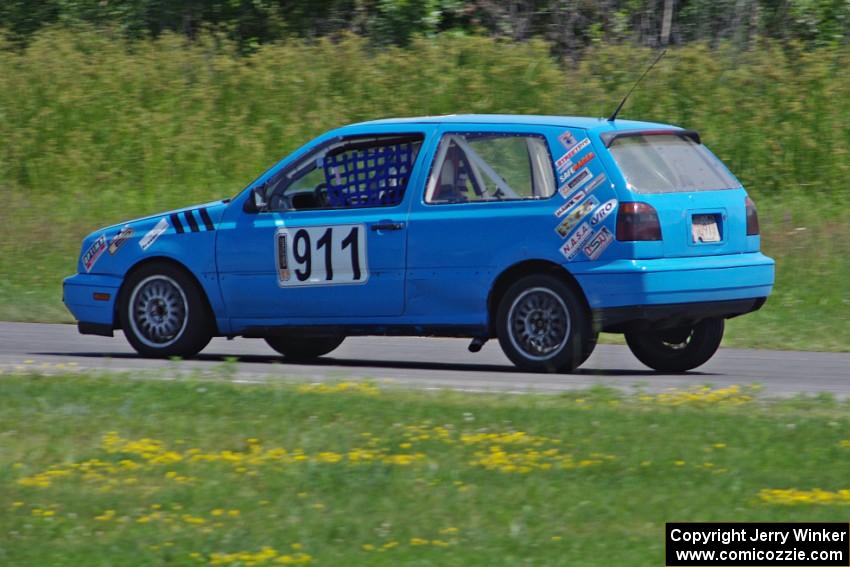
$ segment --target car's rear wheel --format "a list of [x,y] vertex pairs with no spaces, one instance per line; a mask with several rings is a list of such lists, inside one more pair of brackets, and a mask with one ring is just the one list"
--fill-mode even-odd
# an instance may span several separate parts
[[336,349],[344,341],[345,337],[340,335],[306,336],[283,335],[265,338],[268,345],[287,359],[296,362],[306,362],[327,354]]
[[720,346],[724,330],[724,320],[719,318],[705,319],[694,325],[661,330],[643,329],[626,332],[625,339],[632,353],[644,364],[658,371],[665,372],[684,372],[702,365],[712,357]]
[[208,344],[213,335],[211,318],[202,291],[192,277],[180,269],[169,264],[149,264],[132,273],[126,282],[119,301],[120,317],[124,334],[131,345],[140,354],[147,357],[194,356]]
[[594,337],[586,310],[570,286],[558,278],[547,275],[534,275],[521,278],[509,287],[499,303],[496,324],[500,345],[507,357],[520,369],[535,372],[571,372],[587,358],[595,344]]

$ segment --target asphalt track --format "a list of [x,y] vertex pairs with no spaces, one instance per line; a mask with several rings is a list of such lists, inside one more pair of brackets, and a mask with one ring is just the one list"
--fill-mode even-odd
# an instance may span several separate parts
[[[13,323],[0,322],[0,370],[5,374],[12,372],[57,373],[80,369],[102,371],[132,372],[153,378],[171,378],[187,374],[223,378],[243,382],[284,380],[297,381],[316,381],[368,379],[415,388],[444,388],[475,391],[524,392],[554,392],[599,385],[628,390],[663,391],[670,388],[686,388],[708,384],[715,386],[761,384],[764,395],[782,397],[802,393],[830,392],[841,398],[850,397],[850,353],[824,353],[731,349],[723,348],[705,365],[687,374],[657,374],[642,366],[623,345],[599,345],[591,357],[574,375],[546,375],[517,372],[501,352],[496,341],[489,341],[477,355],[467,352],[468,341],[456,339],[368,337],[349,338],[333,353],[312,364],[287,364],[261,340],[237,339],[230,341],[216,338],[196,359],[183,361],[153,360],[138,357],[119,331],[114,338],[78,335],[74,325]],[[239,357],[235,364],[223,364],[231,357]]]

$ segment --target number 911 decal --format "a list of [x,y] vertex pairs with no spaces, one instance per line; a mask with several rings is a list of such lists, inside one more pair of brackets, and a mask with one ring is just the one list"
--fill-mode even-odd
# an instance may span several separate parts
[[366,249],[366,230],[364,225],[335,225],[295,228],[280,228],[275,235],[275,251],[278,282],[281,287],[316,285],[353,284],[365,283],[368,279],[368,267]]

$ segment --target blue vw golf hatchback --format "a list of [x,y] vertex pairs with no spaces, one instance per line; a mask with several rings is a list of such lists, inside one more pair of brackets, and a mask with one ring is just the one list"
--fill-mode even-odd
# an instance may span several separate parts
[[775,262],[761,253],[757,212],[742,185],[690,130],[647,122],[547,116],[468,115],[382,120],[351,125],[328,132],[277,163],[235,197],[125,222],[93,232],[83,243],[76,274],[64,280],[64,299],[83,333],[109,335],[119,328],[142,356],[193,356],[215,336],[260,337],[289,360],[306,360],[332,352],[349,335],[391,335],[468,337],[474,352],[489,338],[497,338],[506,355],[521,369],[569,373],[590,356],[600,331],[624,333],[630,349],[644,364],[661,371],[685,371],[705,363],[719,347],[726,319],[760,309],[772,289]]

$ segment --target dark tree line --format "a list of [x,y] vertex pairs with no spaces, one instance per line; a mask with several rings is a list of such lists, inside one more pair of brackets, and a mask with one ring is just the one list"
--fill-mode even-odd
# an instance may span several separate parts
[[799,40],[811,45],[846,44],[850,39],[850,0],[383,0],[0,0],[0,27],[13,42],[23,45],[34,32],[47,25],[84,23],[118,28],[130,38],[155,37],[165,31],[180,32],[191,38],[206,29],[225,33],[247,51],[258,44],[288,38],[316,38],[350,31],[368,37],[375,45],[405,45],[413,36],[443,32],[482,33],[519,40],[540,36],[551,42],[560,54],[569,54],[595,42],[633,42],[653,46],[703,40],[714,42],[726,38],[744,45],[757,36],[788,40]]

